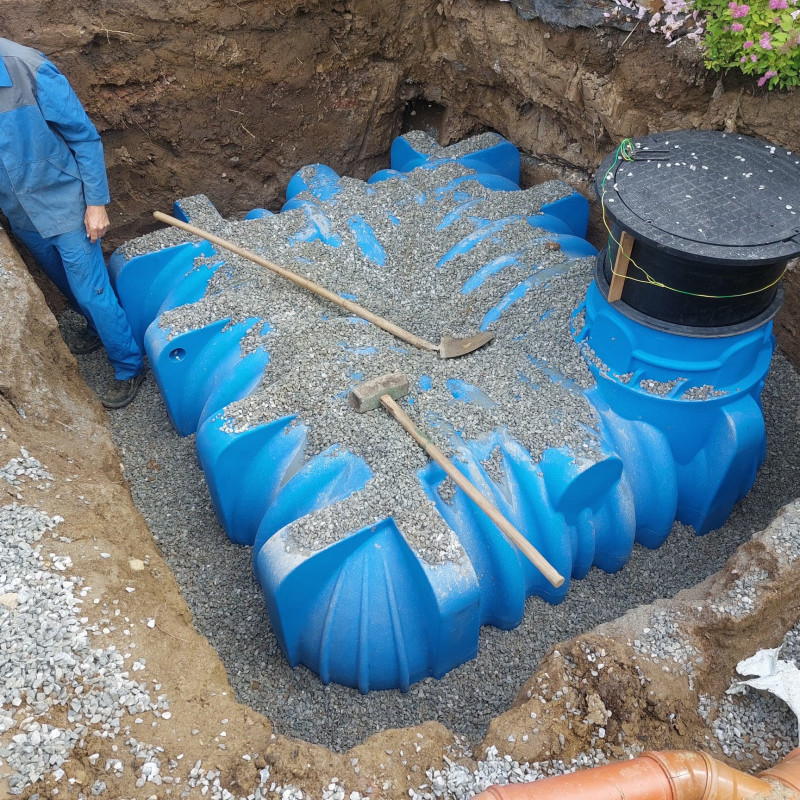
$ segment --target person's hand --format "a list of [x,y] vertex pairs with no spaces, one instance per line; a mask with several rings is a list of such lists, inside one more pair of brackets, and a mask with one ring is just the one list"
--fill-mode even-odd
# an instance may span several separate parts
[[91,205],[86,208],[84,220],[87,236],[93,244],[106,233],[110,226],[110,222],[104,205]]

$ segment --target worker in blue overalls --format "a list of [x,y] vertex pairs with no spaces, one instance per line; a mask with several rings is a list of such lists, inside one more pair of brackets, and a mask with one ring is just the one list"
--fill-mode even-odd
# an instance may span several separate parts
[[99,241],[110,226],[105,206],[110,200],[101,139],[66,78],[40,52],[0,37],[0,207],[15,234],[75,309],[87,319],[86,328],[70,346],[74,354],[83,354],[104,346],[117,378],[99,398],[107,408],[121,408],[132,401],[144,377],[144,363],[126,317],[111,286]]

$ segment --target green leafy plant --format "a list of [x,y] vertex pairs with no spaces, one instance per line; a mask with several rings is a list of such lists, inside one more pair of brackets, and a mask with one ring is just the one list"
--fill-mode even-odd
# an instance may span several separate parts
[[682,37],[701,43],[704,52],[706,67],[716,71],[738,69],[749,75],[758,76],[758,86],[787,88],[800,85],[800,0],[685,0],[615,0],[616,5],[634,13],[638,19],[648,18],[648,29],[665,37],[670,48]]
[[717,71],[737,68],[746,74],[759,76],[758,86],[787,88],[800,84],[800,0],[752,0],[748,2],[733,0],[694,0],[693,7],[705,17],[705,35],[703,39],[706,66]]

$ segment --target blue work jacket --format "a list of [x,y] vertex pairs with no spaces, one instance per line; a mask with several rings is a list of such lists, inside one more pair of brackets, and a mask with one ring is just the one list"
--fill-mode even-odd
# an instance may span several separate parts
[[0,207],[13,226],[22,230],[35,230],[45,238],[78,229],[83,225],[86,205],[106,205],[110,199],[102,146],[99,135],[67,80],[52,63],[35,50],[0,37]]

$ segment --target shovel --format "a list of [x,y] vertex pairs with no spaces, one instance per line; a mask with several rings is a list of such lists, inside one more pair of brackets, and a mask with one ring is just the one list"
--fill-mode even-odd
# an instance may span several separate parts
[[334,303],[379,327],[400,339],[420,349],[439,353],[440,357],[445,359],[459,357],[478,349],[493,339],[494,333],[483,332],[464,338],[442,337],[438,345],[427,341],[361,306],[340,296],[316,283],[297,274],[227,240],[156,210],[153,215],[157,220],[182,229],[264,267],[300,286]]

